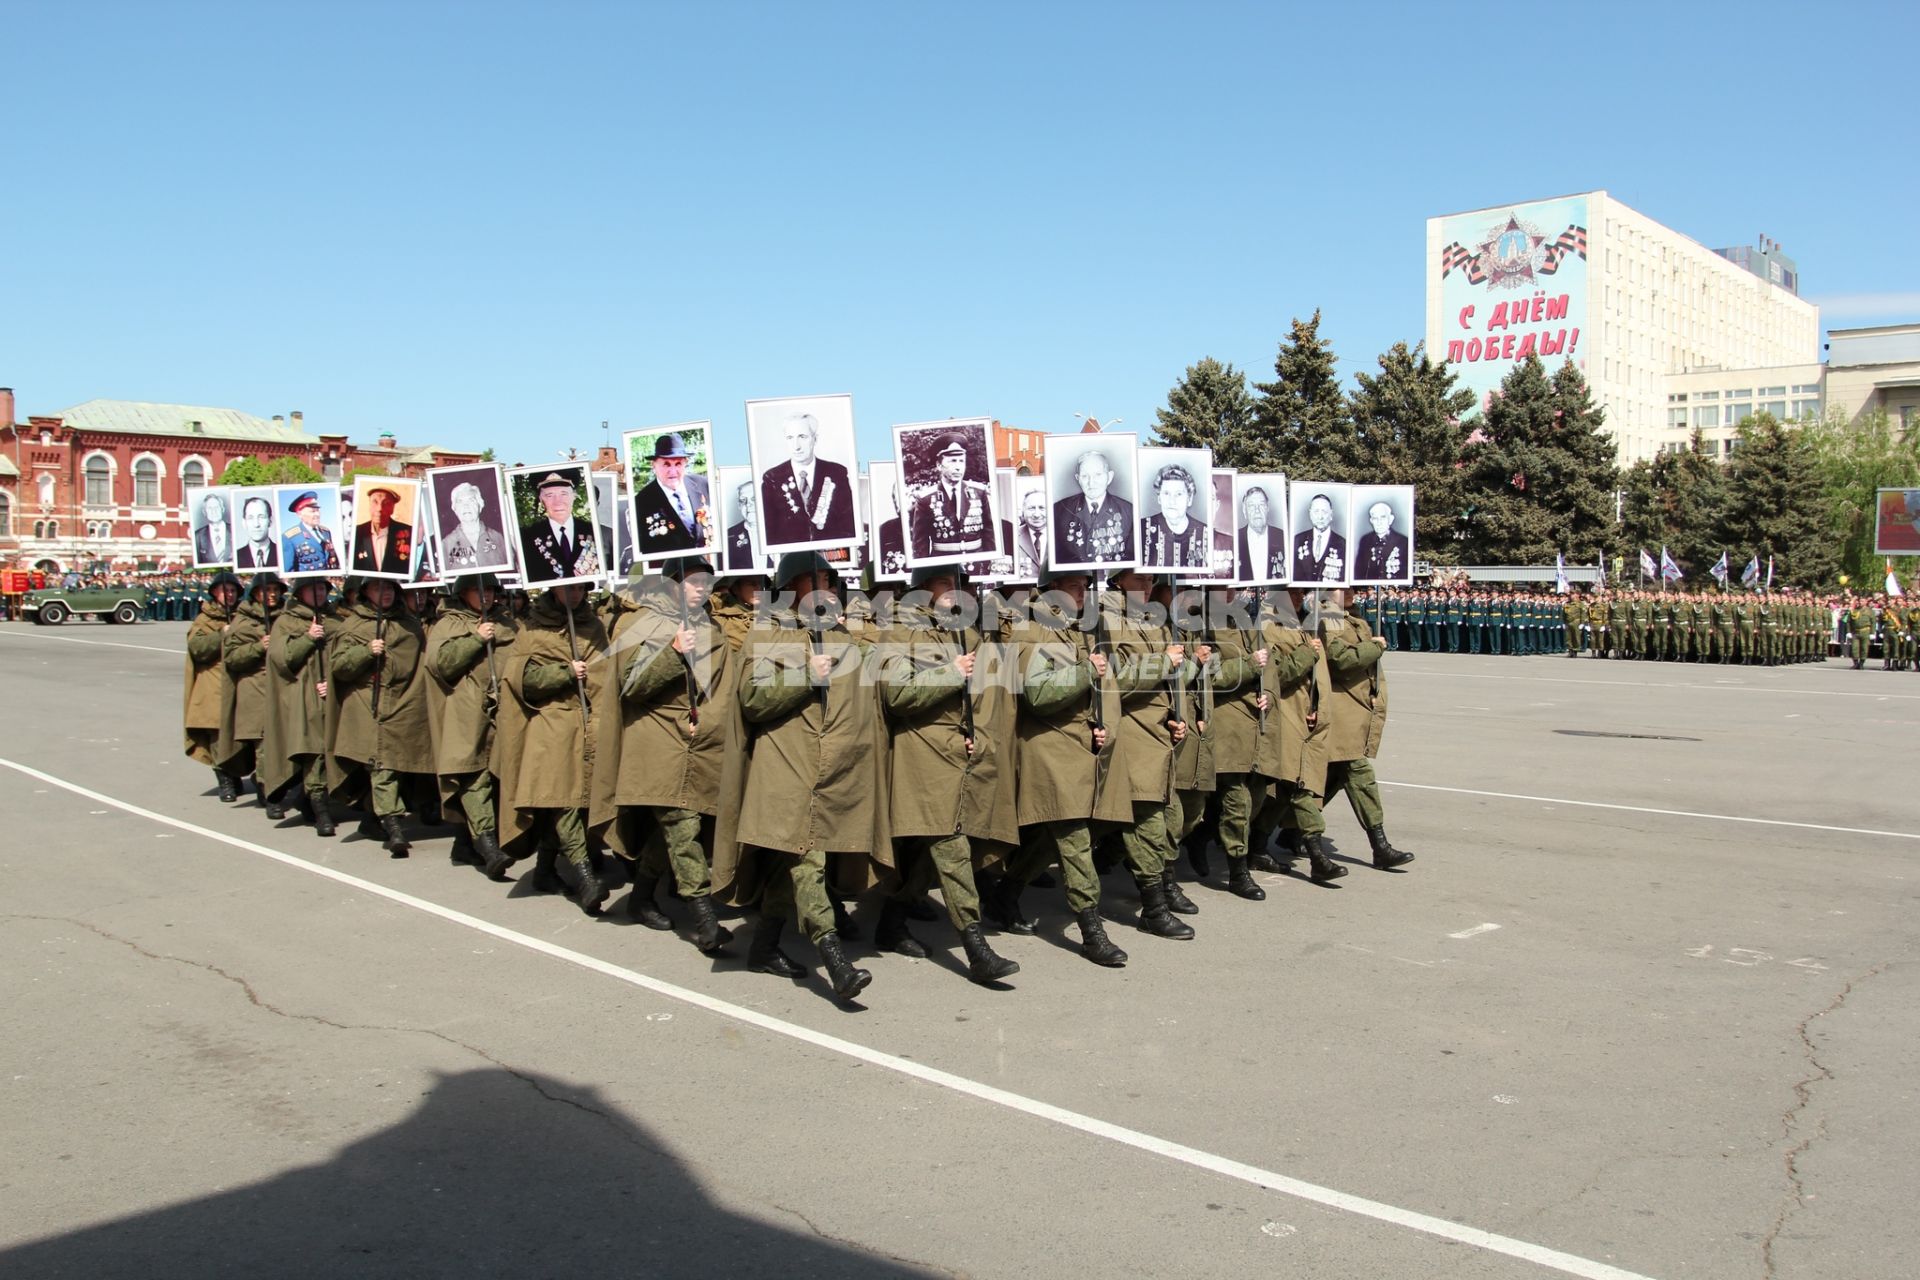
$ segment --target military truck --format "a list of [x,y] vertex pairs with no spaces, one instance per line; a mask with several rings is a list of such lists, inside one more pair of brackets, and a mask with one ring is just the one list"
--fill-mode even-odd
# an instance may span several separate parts
[[102,588],[79,587],[72,589],[50,586],[26,593],[21,604],[22,615],[42,625],[60,625],[72,617],[94,617],[104,622],[133,623],[143,617],[149,595],[145,588],[133,586]]

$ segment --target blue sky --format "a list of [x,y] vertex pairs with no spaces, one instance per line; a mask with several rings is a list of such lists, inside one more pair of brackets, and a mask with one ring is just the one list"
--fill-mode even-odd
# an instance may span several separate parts
[[742,401],[752,397],[851,391],[865,457],[890,455],[890,424],[983,413],[1032,430],[1072,431],[1078,411],[1144,431],[1187,364],[1210,354],[1264,378],[1291,318],[1320,309],[1347,376],[1422,330],[1424,218],[1494,203],[1600,188],[1710,246],[1780,240],[1832,326],[1920,319],[1912,82],[1885,53],[1920,39],[1920,6],[1623,5],[1574,7],[1017,4],[99,4],[14,1],[5,22],[12,82],[3,134],[12,195],[0,217],[0,384],[17,388],[21,417],[101,396],[305,413],[309,428],[480,447],[529,463],[622,429],[710,417],[725,461],[745,461]]

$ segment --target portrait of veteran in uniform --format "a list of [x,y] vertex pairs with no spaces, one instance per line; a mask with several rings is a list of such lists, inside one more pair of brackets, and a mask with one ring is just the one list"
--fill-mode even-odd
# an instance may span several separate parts
[[[709,548],[712,542],[709,479],[689,465],[691,440],[680,432],[667,432],[656,437],[645,460],[652,476],[634,492],[633,513],[640,556],[645,559]],[[636,474],[642,461],[630,451]],[[704,440],[698,442],[704,455]]]
[[1000,525],[990,484],[985,481],[987,449],[984,424],[967,429],[935,430],[913,427],[896,427],[896,446],[901,465],[909,474],[906,534],[909,566],[991,557],[999,551]]
[[[326,524],[326,509],[317,490],[296,488],[286,508],[291,521],[284,524],[281,532],[283,573],[317,573],[340,570],[341,564],[333,532]],[[337,511],[339,501],[339,490],[328,490]]]
[[1347,545],[1345,535],[1336,527],[1337,513],[1345,498],[1344,486],[1337,493],[1332,486],[1323,486],[1302,492],[1311,494],[1306,498],[1305,525],[1294,537],[1291,576],[1293,584],[1344,583],[1347,579]]
[[454,522],[440,534],[443,573],[458,574],[499,571],[513,567],[511,553],[497,514],[489,511],[488,493],[472,480],[461,480],[453,488],[445,502]]
[[277,569],[279,565],[279,544],[273,529],[274,518],[271,491],[247,493],[240,502],[238,531],[232,553],[235,566],[240,569],[254,570]]
[[[1116,469],[1114,456],[1117,451],[1104,442],[1099,447],[1089,448],[1079,456],[1071,477],[1079,491],[1056,501],[1053,507],[1053,567],[1135,564],[1135,526],[1132,501],[1114,491],[1125,478]],[[1053,439],[1074,440],[1078,437],[1049,437],[1050,452]],[[1123,443],[1117,448],[1126,448],[1129,463],[1132,450]]]
[[196,567],[225,567],[233,562],[235,540],[228,527],[228,511],[226,498],[220,493],[210,489],[202,491],[193,518],[194,563]]
[[1141,567],[1147,569],[1180,569],[1211,570],[1211,534],[1206,524],[1196,517],[1194,509],[1200,485],[1193,471],[1183,464],[1175,462],[1159,467],[1153,473],[1151,496],[1159,508],[1141,523]]
[[765,547],[770,553],[787,549],[849,544],[858,536],[854,489],[846,465],[818,456],[822,423],[818,414],[796,409],[783,415],[772,431],[752,421],[752,405],[748,406],[756,464],[780,449],[785,455],[782,461],[765,466],[760,475],[760,508]]
[[520,528],[524,580],[529,583],[557,582],[599,576],[602,568],[593,519],[574,514],[580,492],[580,467],[516,473],[516,485],[532,482],[539,514]]
[[411,575],[414,549],[412,525],[394,519],[395,513],[402,500],[398,487],[386,484],[374,484],[361,489],[360,497],[367,509],[367,519],[357,524],[353,533],[352,568],[355,572],[407,577]]
[[1356,514],[1363,514],[1370,528],[1358,539],[1351,580],[1363,584],[1411,584],[1413,575],[1410,529],[1403,531],[1400,527],[1404,508],[1401,504],[1411,499],[1396,492],[1362,489],[1355,492],[1353,507]]

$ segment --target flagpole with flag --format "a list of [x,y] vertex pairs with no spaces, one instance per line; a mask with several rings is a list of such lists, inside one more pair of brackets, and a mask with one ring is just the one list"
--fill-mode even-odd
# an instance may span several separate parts
[[1765,580],[1765,590],[1771,592],[1774,573],[1774,557],[1770,554],[1767,561]]
[[1640,576],[1643,584],[1657,575],[1657,568],[1651,556],[1643,548],[1639,548]]
[[1749,563],[1743,571],[1741,579],[1742,586],[1750,590],[1757,590],[1761,572],[1757,553],[1751,557]]
[[1904,593],[1899,582],[1890,558],[1886,562],[1886,574],[1884,592],[1887,596],[1895,598],[1903,597]]
[[[1564,559],[1564,554],[1557,552],[1556,557],[1555,589],[1557,594],[1570,594],[1570,584],[1567,574]],[[1891,581],[1891,564],[1889,560],[1889,577]]]
[[1662,590],[1665,591],[1667,582],[1681,580],[1683,575],[1677,563],[1673,561],[1664,543],[1661,550],[1659,571],[1662,582]]
[[1723,591],[1726,588],[1730,571],[1727,551],[1723,551],[1722,555],[1710,570],[1710,574],[1719,584]]

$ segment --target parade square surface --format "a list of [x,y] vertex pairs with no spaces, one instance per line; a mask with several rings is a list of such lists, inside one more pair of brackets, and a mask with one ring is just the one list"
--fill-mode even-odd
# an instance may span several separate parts
[[1404,875],[1376,873],[1346,805],[1329,808],[1329,831],[1353,872],[1331,889],[1270,875],[1261,904],[1190,884],[1200,937],[1182,944],[1137,935],[1124,876],[1107,877],[1103,909],[1132,963],[1100,971],[1071,952],[1058,891],[1029,891],[1041,934],[993,940],[1023,966],[1008,992],[974,987],[944,930],[927,926],[928,962],[850,949],[877,977],[855,1011],[725,957],[446,865],[446,829],[420,828],[412,859],[392,863],[366,838],[325,841],[211,797],[208,772],[180,756],[178,694],[185,626],[0,625],[9,732],[0,751],[0,898],[0,1062],[10,1175],[0,1222],[0,1273],[12,1276],[648,1274],[1450,1277],[1907,1277],[1920,1235],[1910,1211],[1920,973],[1913,933],[1920,850],[1910,775],[1920,677],[1827,665],[1748,669],[1436,654],[1387,654],[1394,708],[1380,764],[1393,839],[1420,856]]

